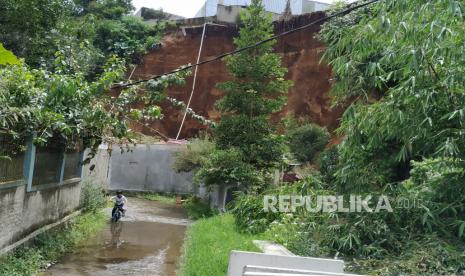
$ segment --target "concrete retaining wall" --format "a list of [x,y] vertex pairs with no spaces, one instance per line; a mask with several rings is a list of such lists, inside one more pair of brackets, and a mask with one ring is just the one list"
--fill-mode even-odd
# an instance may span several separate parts
[[116,147],[111,155],[110,170],[110,190],[143,191],[182,194],[187,194],[193,192],[192,181],[192,173],[177,173],[171,168],[173,160],[171,155],[183,145],[164,144],[143,145],[137,145],[128,152],[121,153]]
[[[97,153],[93,159],[87,164],[83,165],[82,175],[82,179],[87,182],[91,182],[97,185],[100,185],[103,190],[109,190],[110,186],[110,179],[109,175],[110,169],[110,162],[111,156],[107,145],[101,145],[99,148]],[[84,153],[85,159],[89,154],[88,150]]]
[[0,219],[2,223],[0,230],[0,254],[9,246],[16,243],[41,228],[59,221],[79,208],[82,182],[90,182],[101,187],[106,190],[113,190],[144,191],[181,194],[187,194],[193,191],[191,173],[176,173],[171,169],[172,159],[172,153],[183,145],[175,145],[157,144],[155,145],[138,145],[129,152],[121,153],[120,148],[115,146],[111,154],[106,146],[101,146],[97,154],[91,162],[83,167],[82,174],[82,181],[75,179],[73,183],[66,182],[60,185],[55,185],[28,192],[26,182],[17,183],[14,187],[0,189]]
[[0,228],[0,250],[5,247],[14,243],[43,226],[55,222],[76,210],[79,206],[81,187],[80,183],[76,182],[55,187],[32,192],[26,192],[26,185],[19,186],[0,190],[0,217],[2,224]]

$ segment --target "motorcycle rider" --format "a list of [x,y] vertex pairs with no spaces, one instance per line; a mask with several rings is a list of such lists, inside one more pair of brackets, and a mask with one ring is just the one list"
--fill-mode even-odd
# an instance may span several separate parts
[[117,191],[115,196],[111,197],[111,200],[115,203],[114,207],[112,211],[112,218],[118,209],[122,212],[122,216],[126,215],[125,214],[126,208],[125,210],[124,205],[128,202],[126,197],[123,195],[122,191]]

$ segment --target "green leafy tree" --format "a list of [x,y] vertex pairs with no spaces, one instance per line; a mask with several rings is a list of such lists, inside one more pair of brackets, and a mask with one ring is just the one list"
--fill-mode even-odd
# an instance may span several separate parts
[[76,14],[81,15],[88,14],[92,14],[97,16],[101,18],[108,19],[117,20],[121,18],[122,16],[127,15],[134,10],[131,0],[74,0],[75,6],[76,4],[75,10]]
[[91,79],[102,73],[102,69],[108,59],[113,55],[117,55],[130,63],[137,63],[145,53],[157,44],[164,29],[164,24],[148,25],[138,18],[129,15],[133,8],[130,0],[112,0],[98,1],[76,0],[72,1],[60,0],[47,1],[29,0],[20,1],[0,0],[0,5],[4,8],[0,9],[0,39],[6,47],[19,57],[24,58],[27,64],[36,68],[41,67],[52,68],[56,52],[61,51],[68,57],[77,61],[73,68],[87,73],[87,78]]
[[[394,213],[341,213],[304,216],[304,232],[298,245],[309,254],[314,254],[316,248],[325,254],[338,254],[365,260],[349,265],[358,272],[386,275],[411,274],[459,274],[464,272],[465,197],[463,193],[465,164],[465,73],[465,60],[463,54],[465,49],[464,2],[451,0],[385,0],[323,25],[321,37],[327,45],[325,57],[332,67],[337,83],[332,91],[336,104],[351,102],[343,117],[338,132],[346,138],[337,148],[337,159],[331,167],[323,168],[324,178],[334,181],[336,185],[326,185],[321,188],[314,187],[308,192],[320,194],[331,193],[389,195]],[[408,200],[409,204],[417,204],[412,208],[401,208],[395,198]],[[304,243],[312,246],[301,247]]]
[[[256,185],[259,181],[259,172],[265,172],[275,166],[282,159],[283,145],[281,137],[276,134],[274,128],[269,121],[271,113],[280,111],[286,102],[287,91],[291,83],[283,79],[287,70],[281,67],[281,57],[273,52],[273,47],[275,40],[252,49],[227,58],[226,62],[233,80],[219,84],[219,88],[224,92],[224,97],[216,103],[217,109],[222,112],[221,120],[214,129],[213,133],[218,152],[211,155],[211,160],[205,163],[198,174],[209,184],[239,183],[243,185]],[[254,0],[248,8],[241,15],[243,26],[240,31],[240,35],[234,41],[237,48],[248,46],[269,38],[273,35],[273,30],[271,18],[266,12],[260,0]],[[223,159],[235,161],[228,163],[229,168],[221,164]],[[243,169],[240,173],[236,172],[239,169]]]
[[169,14],[166,13],[162,10],[164,9],[159,9],[159,10],[147,8],[142,8],[141,15],[144,20],[166,20],[169,18]]
[[[67,147],[72,148],[79,143],[95,152],[100,143],[130,142],[132,137],[128,122],[136,112],[139,116],[135,119],[152,120],[162,118],[161,109],[155,104],[164,98],[164,90],[171,84],[183,84],[183,74],[172,75],[166,78],[151,81],[141,86],[136,86],[122,89],[117,96],[112,95],[107,92],[113,84],[124,79],[125,69],[123,60],[115,57],[110,60],[96,80],[91,82],[87,81],[83,75],[70,70],[69,59],[57,53],[54,71],[43,70],[32,70],[23,64],[18,66],[8,66],[0,68],[0,133],[10,136],[21,145],[25,138],[35,135],[35,144],[44,145],[51,142],[59,142]],[[133,104],[142,102],[146,104],[147,108],[141,109],[134,109]],[[140,93],[140,89],[144,89],[146,93]]]
[[51,38],[59,21],[62,20],[70,9],[70,2],[61,0],[52,0],[48,1],[40,0],[25,0],[21,1],[11,0],[0,0],[0,34],[0,40],[6,47],[19,57],[25,58],[28,63],[40,64],[39,57],[44,56],[47,52],[49,55],[50,44],[53,44]]
[[346,111],[339,131],[347,136],[340,149],[341,157],[341,169],[338,173],[341,185],[356,185],[358,189],[382,188],[389,183],[403,180],[409,177],[409,160],[420,160],[425,157],[448,157],[461,158],[465,156],[464,132],[465,62],[463,55],[465,36],[463,25],[464,1],[438,0],[425,2],[401,0],[402,1],[385,1],[365,10],[365,15],[360,14],[348,24],[334,32],[334,26],[331,22],[323,28],[322,37],[328,45],[325,57],[333,67],[338,83],[333,91],[338,102],[351,98],[357,99]]

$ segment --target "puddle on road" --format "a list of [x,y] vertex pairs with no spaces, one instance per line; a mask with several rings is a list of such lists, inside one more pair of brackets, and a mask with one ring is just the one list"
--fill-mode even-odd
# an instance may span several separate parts
[[[180,225],[154,222],[128,220],[114,224],[108,224],[104,230],[96,236],[83,243],[75,252],[59,260],[58,264],[46,271],[42,275],[53,276],[95,275],[99,276],[114,275],[176,275],[176,268],[184,237],[186,226]],[[155,213],[153,205],[148,208],[142,202],[138,202],[137,207],[145,210],[152,209],[152,215],[161,215],[169,211],[162,206]],[[173,211],[168,212],[173,218]],[[178,217],[182,217],[181,212]]]

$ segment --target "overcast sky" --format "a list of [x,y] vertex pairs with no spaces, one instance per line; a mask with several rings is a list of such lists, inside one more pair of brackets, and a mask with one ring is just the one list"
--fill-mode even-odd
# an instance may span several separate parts
[[[193,17],[197,12],[206,0],[132,0],[133,4],[137,10],[142,7],[154,8],[155,9],[163,8],[164,11],[186,17]],[[317,0],[320,2],[332,3],[334,0]]]

